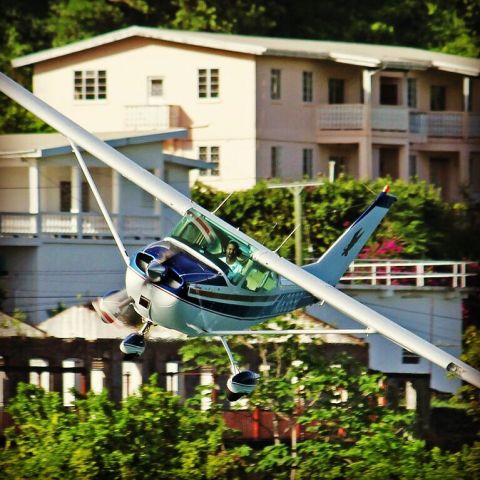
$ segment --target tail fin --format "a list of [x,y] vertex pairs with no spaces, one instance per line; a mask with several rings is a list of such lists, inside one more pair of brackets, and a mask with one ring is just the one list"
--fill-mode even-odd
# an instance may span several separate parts
[[388,185],[383,190],[372,203],[360,216],[337,240],[323,255],[317,262],[307,265],[302,268],[317,277],[332,285],[336,284],[359,253],[371,235],[388,211],[392,204],[396,201],[396,197],[392,196],[388,194]]

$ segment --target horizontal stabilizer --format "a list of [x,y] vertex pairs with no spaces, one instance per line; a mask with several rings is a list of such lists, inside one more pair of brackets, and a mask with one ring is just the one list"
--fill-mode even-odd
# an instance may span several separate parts
[[350,264],[357,256],[396,199],[397,198],[388,194],[388,187],[386,187],[360,216],[338,239],[324,254],[317,262],[307,265],[301,268],[331,285],[336,285],[348,268]]

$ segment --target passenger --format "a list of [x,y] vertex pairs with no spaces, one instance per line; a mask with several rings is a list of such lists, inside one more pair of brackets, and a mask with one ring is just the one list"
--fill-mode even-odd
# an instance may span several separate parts
[[237,283],[241,276],[243,266],[238,259],[239,251],[240,251],[238,243],[234,241],[229,241],[225,252],[225,256],[219,258],[227,264],[230,270],[227,276],[233,283]]

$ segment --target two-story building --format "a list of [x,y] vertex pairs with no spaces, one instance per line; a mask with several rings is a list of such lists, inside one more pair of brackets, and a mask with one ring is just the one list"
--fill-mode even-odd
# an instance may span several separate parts
[[24,56],[13,61],[14,67],[33,66],[33,89],[35,94],[92,131],[154,130],[163,127],[182,127],[188,130],[188,137],[170,142],[169,151],[182,156],[211,162],[213,169],[203,172],[203,181],[217,188],[230,191],[250,187],[261,179],[277,177],[290,180],[344,172],[359,178],[373,178],[388,175],[406,179],[417,176],[441,187],[445,199],[459,199],[461,187],[466,184],[474,194],[480,194],[480,60],[411,48],[323,41],[255,37],[213,33],[176,31],[133,26],[86,40]]
[[[110,231],[65,137],[53,134],[17,134],[0,136],[0,289],[3,309],[8,312],[19,309],[28,315],[29,322],[45,320],[60,302],[68,306],[124,287],[125,266],[114,242]],[[164,236],[178,220],[177,214],[89,154],[83,153],[85,161],[129,254],[146,244]],[[109,144],[183,193],[189,195],[189,170],[199,168],[210,168],[207,163],[163,153],[163,143],[187,136],[185,129],[176,128],[153,132],[104,133],[100,136]]]

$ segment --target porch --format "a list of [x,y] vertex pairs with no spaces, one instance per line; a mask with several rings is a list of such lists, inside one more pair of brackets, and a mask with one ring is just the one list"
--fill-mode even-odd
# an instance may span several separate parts
[[436,112],[418,112],[402,106],[383,106],[373,107],[363,104],[334,104],[332,105],[321,105],[317,112],[317,128],[320,132],[327,131],[330,135],[332,130],[345,131],[343,130],[404,132],[406,134],[413,134],[425,137],[424,142],[428,137],[445,138],[480,138],[480,113],[448,111]]
[[[35,238],[40,240],[53,239],[66,239],[70,238],[81,239],[111,239],[112,235],[102,215],[94,212],[73,213],[69,212],[43,212],[39,213],[17,212],[0,212],[0,238],[2,244],[16,244],[20,239]],[[161,238],[160,215],[127,215],[113,214],[112,218],[117,229],[122,237],[127,241],[141,240],[143,243]]]

